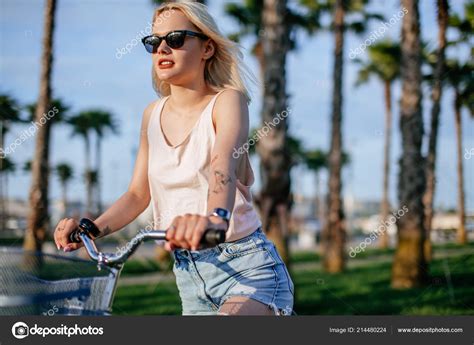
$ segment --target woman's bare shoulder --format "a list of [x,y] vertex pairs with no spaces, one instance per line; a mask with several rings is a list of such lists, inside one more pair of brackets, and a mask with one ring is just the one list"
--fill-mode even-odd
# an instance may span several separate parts
[[146,133],[151,116],[155,108],[160,101],[162,99],[158,99],[149,103],[146,107],[143,112],[142,121],[142,129],[141,131],[142,135]]
[[216,106],[219,104],[224,106],[229,105],[242,104],[246,105],[246,98],[244,94],[240,91],[235,89],[229,88],[224,90],[223,90],[219,96],[217,98],[216,102]]
[[148,104],[144,110],[143,115],[143,121],[146,122],[144,121],[148,122],[151,115],[153,111],[157,105],[161,100],[162,99],[156,99]]
[[148,104],[144,110],[143,114],[145,118],[146,117],[150,117],[151,114],[156,106],[161,100],[162,99],[156,99]]
[[226,89],[218,95],[214,108],[214,114],[218,116],[223,113],[230,114],[228,113],[233,113],[239,117],[243,115],[246,116],[248,112],[248,108],[245,95],[241,92],[237,90],[233,89]]

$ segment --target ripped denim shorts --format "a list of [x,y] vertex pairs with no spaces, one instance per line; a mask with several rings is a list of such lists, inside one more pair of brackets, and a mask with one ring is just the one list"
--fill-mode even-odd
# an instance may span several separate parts
[[284,264],[273,243],[269,241],[259,227],[254,233],[236,241],[223,243],[213,248],[196,251],[177,249],[173,251],[175,260],[173,268],[182,304],[182,315],[218,315],[219,308],[229,298],[235,296],[245,296],[265,304],[278,315],[291,315],[293,310],[294,292],[294,285]]

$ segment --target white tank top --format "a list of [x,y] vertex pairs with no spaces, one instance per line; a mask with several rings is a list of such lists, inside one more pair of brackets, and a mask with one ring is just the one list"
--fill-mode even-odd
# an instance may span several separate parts
[[[162,131],[161,122],[161,112],[168,97],[161,99],[152,110],[147,130],[149,147],[148,174],[155,229],[168,229],[174,217],[188,213],[207,215],[207,201],[211,155],[216,136],[212,120],[213,107],[218,96],[223,90],[213,97],[202,113],[191,131],[183,142],[173,147],[168,144]],[[235,241],[250,234],[261,226],[261,221],[253,206],[250,188],[254,181],[254,177],[247,154],[245,154],[247,186],[237,179],[235,201],[229,226],[226,236],[226,241]]]

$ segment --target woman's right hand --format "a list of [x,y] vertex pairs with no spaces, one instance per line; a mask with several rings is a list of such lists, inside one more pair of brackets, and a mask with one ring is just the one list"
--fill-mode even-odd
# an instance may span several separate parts
[[73,231],[77,229],[79,224],[78,221],[72,218],[65,218],[60,220],[54,232],[54,240],[58,250],[63,249],[64,252],[67,252],[79,249],[82,245],[82,243],[73,243],[69,241],[69,236]]

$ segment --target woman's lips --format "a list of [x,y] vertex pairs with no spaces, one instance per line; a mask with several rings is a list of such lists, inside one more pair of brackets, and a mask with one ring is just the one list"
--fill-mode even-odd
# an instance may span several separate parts
[[160,61],[158,64],[158,68],[161,69],[168,69],[173,67],[174,66],[174,62],[167,60],[163,60],[165,61]]

